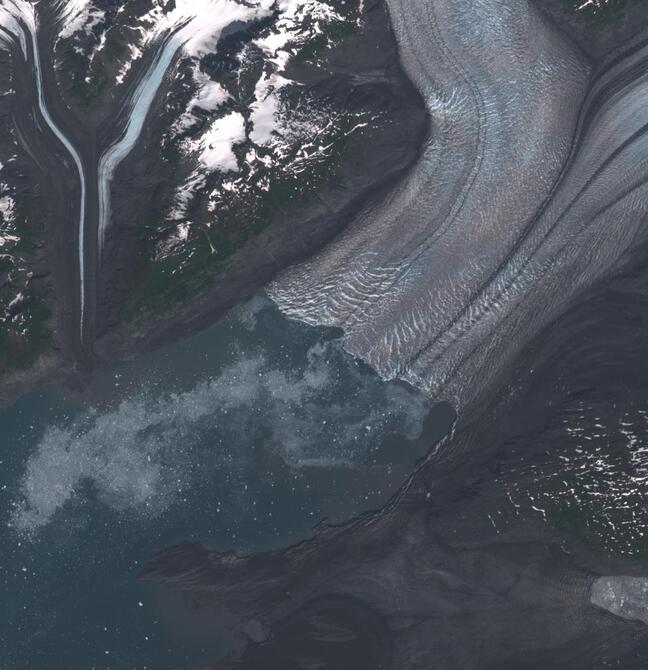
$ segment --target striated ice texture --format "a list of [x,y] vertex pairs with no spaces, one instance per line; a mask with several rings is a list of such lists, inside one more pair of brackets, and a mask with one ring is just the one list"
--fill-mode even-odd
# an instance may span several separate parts
[[566,307],[572,295],[606,273],[639,234],[646,213],[648,166],[648,105],[648,82],[642,62],[648,57],[648,49],[630,49],[593,77],[588,64],[561,32],[543,16],[532,2],[521,0],[419,0],[415,2],[388,1],[404,65],[424,97],[432,119],[431,136],[415,169],[389,197],[369,203],[342,236],[312,260],[290,269],[269,287],[270,295],[286,313],[308,322],[343,327],[346,348],[373,366],[384,378],[404,378],[436,398],[450,400],[463,409],[476,399],[484,380],[502,369],[528,339]]

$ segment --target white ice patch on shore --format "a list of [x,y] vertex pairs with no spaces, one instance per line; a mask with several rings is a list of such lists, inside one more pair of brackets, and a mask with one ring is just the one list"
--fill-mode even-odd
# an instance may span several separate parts
[[[301,361],[287,368],[274,361],[264,349],[255,350],[185,392],[154,396],[143,392],[104,412],[89,411],[69,425],[48,427],[28,460],[13,507],[11,525],[19,532],[30,534],[49,523],[69,501],[78,500],[88,482],[102,503],[117,511],[149,515],[161,514],[201,477],[214,477],[213,468],[232,467],[221,453],[223,442],[234,444],[233,452],[243,455],[259,444],[281,457],[290,468],[334,464],[351,466],[369,454],[385,431],[397,430],[412,440],[419,436],[428,408],[426,400],[397,386],[385,385],[359,372],[355,362],[331,344],[316,344],[304,353]],[[358,390],[341,402],[340,373]]]
[[590,601],[593,605],[606,610],[614,615],[627,620],[638,621],[648,625],[648,578],[642,577],[618,576],[602,577],[595,580],[591,589]]

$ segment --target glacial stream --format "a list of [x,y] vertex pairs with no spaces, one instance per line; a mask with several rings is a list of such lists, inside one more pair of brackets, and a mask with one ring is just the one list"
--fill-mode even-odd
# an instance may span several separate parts
[[220,645],[214,630],[178,634],[178,623],[165,620],[165,609],[136,576],[157,549],[182,541],[201,541],[213,547],[245,552],[279,546],[310,536],[314,525],[325,517],[339,521],[383,504],[412,470],[414,464],[449,427],[452,412],[442,406],[431,411],[424,397],[398,384],[385,384],[368,367],[342,352],[331,330],[317,329],[285,319],[266,299],[257,298],[212,328],[183,343],[174,345],[98,376],[83,397],[56,389],[31,394],[0,415],[2,520],[1,540],[5,548],[0,575],[0,597],[5,607],[0,639],[6,666],[35,670],[176,668],[214,658]]

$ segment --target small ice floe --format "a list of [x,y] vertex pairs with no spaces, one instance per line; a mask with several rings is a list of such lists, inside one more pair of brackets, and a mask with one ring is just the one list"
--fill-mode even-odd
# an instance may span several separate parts
[[590,602],[594,605],[606,610],[619,617],[629,620],[640,621],[648,626],[648,578],[621,576],[599,577],[592,585],[590,597]]
[[608,0],[587,0],[577,7],[577,11],[581,11],[585,9],[591,8],[595,11],[597,11],[608,4]]

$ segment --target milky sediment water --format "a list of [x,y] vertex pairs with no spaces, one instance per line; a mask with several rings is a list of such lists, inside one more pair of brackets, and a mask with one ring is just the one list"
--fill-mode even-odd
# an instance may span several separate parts
[[286,320],[268,301],[257,299],[205,333],[100,376],[83,398],[51,390],[30,395],[0,415],[0,470],[2,503],[0,595],[5,613],[0,624],[0,644],[5,666],[47,670],[78,668],[173,668],[212,657],[219,642],[211,635],[192,640],[170,638],[162,616],[136,578],[139,569],[159,547],[185,540],[199,540],[221,549],[253,550],[286,543],[309,535],[313,525],[326,516],[338,520],[379,505],[394,491],[434,439],[448,427],[448,413],[430,413],[426,399],[402,386],[383,383],[368,367],[343,353],[331,332]]

